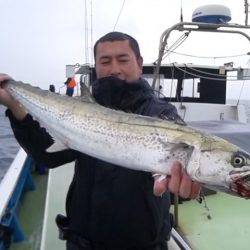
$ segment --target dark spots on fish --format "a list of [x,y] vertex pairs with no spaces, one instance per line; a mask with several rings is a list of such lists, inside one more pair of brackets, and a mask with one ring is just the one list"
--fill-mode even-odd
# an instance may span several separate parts
[[210,221],[212,219],[211,215],[209,215],[211,214],[207,215],[207,217]]
[[156,137],[154,135],[152,138],[153,141],[156,141]]

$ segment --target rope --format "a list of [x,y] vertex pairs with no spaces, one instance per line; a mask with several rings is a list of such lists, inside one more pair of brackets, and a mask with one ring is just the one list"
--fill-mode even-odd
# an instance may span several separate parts
[[[221,76],[219,77],[224,77],[225,79],[221,79],[217,78],[207,77],[200,75],[189,72],[186,70],[181,69],[181,68],[176,66],[175,63],[173,63],[173,67],[175,67],[181,71],[185,73],[189,73],[187,74],[194,76],[198,78],[201,78],[211,80],[221,81],[225,81],[226,78],[226,76]],[[239,81],[236,79],[227,79],[229,81]]]
[[[246,82],[245,78],[242,83],[242,84],[239,96],[237,102],[236,106],[237,105],[238,107],[240,100],[241,96],[243,92],[243,89],[245,85],[245,80]],[[248,69],[247,67],[248,71],[250,67],[250,59],[248,63]]]
[[229,56],[220,56],[216,57],[206,56],[199,56],[188,54],[183,53],[179,52],[175,52],[169,49],[168,48],[166,52],[168,52],[184,56],[197,58],[210,59],[216,59],[229,58],[238,57],[250,55],[248,53],[235,55]]
[[123,10],[123,8],[125,4],[126,0],[124,0],[121,8],[119,13],[115,24],[113,30],[114,31],[118,22],[120,17]]

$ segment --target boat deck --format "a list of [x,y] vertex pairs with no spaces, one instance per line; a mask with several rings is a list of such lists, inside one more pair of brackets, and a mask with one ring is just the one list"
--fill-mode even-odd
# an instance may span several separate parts
[[[195,200],[185,201],[178,206],[179,222],[179,226],[175,229],[186,241],[190,247],[179,248],[173,239],[169,243],[169,250],[189,249],[198,250],[219,250],[223,249],[232,250],[238,249],[243,250],[248,250],[250,245],[250,226],[250,218],[249,214],[250,208],[250,201],[242,198],[235,197],[222,193],[218,193],[212,195],[206,196],[206,203],[209,209],[209,213],[204,206],[204,203],[200,204]],[[11,249],[15,250],[42,249],[40,250],[61,249],[65,249],[65,242],[58,239],[58,230],[55,223],[55,218],[58,213],[65,214],[65,200],[69,185],[73,175],[74,167],[71,163],[49,171],[47,186],[47,175],[32,174],[37,189],[33,192],[28,192],[24,197],[19,207],[20,213],[20,223],[23,229],[25,236],[29,236],[24,241],[12,244]],[[45,194],[46,198],[45,213],[44,208]],[[48,190],[46,195],[46,185]],[[42,232],[42,240],[41,237],[41,230]]]
[[18,242],[14,242],[11,246],[11,250],[36,250],[40,249],[41,237],[43,221],[44,211],[44,205],[46,194],[47,179],[48,175],[41,175],[36,172],[32,172],[32,178],[35,184],[35,190],[31,192],[26,192],[22,198],[19,204],[19,211],[18,215],[20,224],[25,237],[25,240]]
[[250,204],[249,200],[222,193],[216,193],[218,194],[206,196],[206,203],[209,209],[209,213],[206,209],[204,203],[200,204],[195,200],[183,202],[179,207],[179,224],[178,231],[181,231],[184,237],[187,241],[192,249],[197,250],[223,250],[221,249],[233,250],[237,249],[244,250],[250,250],[250,237],[249,239],[250,231],[250,218],[249,214],[250,208]]
[[68,189],[70,183],[72,179],[74,168],[74,163],[70,163],[59,167],[59,168],[49,170],[48,186],[47,190],[48,190],[46,198],[46,203],[44,216],[43,233],[42,232],[41,250],[58,249],[65,249],[65,241],[59,240],[58,235],[58,230],[55,222],[55,218],[57,214],[65,214],[65,202]]

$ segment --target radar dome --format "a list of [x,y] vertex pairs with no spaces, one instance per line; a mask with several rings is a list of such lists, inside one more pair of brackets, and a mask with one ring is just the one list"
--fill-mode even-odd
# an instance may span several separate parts
[[226,23],[229,22],[231,19],[231,12],[229,8],[225,6],[221,5],[207,5],[196,8],[193,12],[192,17],[192,21],[194,22],[198,22],[216,24]]

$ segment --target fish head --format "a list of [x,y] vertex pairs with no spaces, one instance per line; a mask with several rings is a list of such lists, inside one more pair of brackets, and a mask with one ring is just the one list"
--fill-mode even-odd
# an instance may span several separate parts
[[236,151],[232,156],[231,160],[231,164],[234,168],[229,172],[229,188],[232,193],[235,193],[246,198],[250,198],[250,154],[246,152],[242,151]]
[[216,191],[221,191],[232,195],[250,198],[250,154],[240,149],[236,146],[230,143],[226,142],[219,145],[218,144],[212,145],[212,143],[210,149],[202,150],[193,154],[197,156],[193,156],[187,168],[187,171],[191,177],[199,182],[204,186],[208,188],[212,189]]

